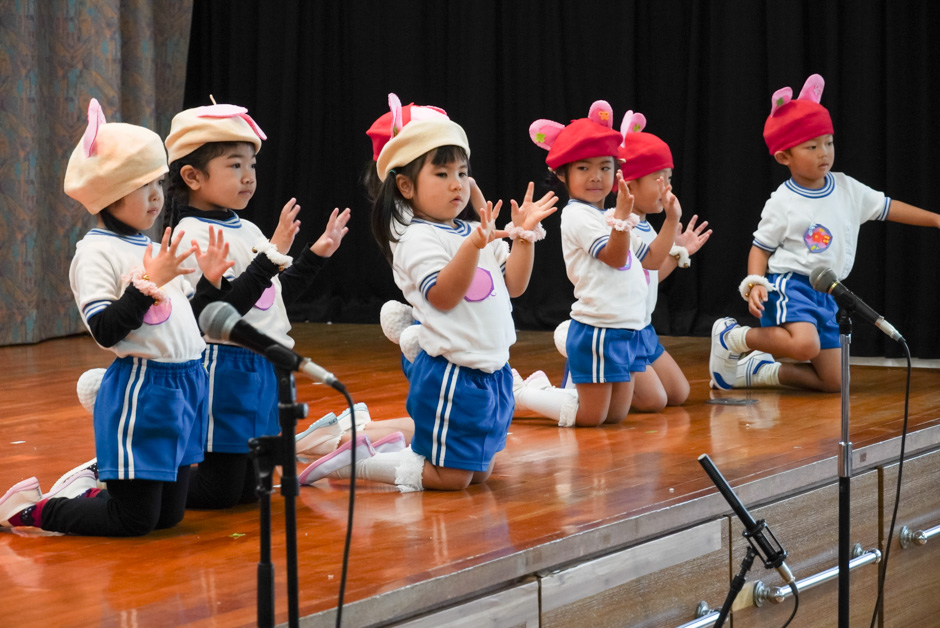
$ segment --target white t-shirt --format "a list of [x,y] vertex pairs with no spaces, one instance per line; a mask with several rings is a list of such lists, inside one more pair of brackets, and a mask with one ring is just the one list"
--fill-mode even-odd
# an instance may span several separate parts
[[[123,236],[104,229],[96,228],[88,232],[78,243],[69,270],[70,286],[84,323],[90,329],[88,321],[122,296],[131,281],[122,278],[136,269],[143,269],[143,258],[150,240],[146,235]],[[169,300],[152,306],[145,316],[144,323],[112,347],[102,347],[114,352],[119,357],[134,356],[167,362],[183,362],[200,358],[205,345],[189,302],[194,290],[180,275],[162,287]],[[153,254],[160,250],[160,243],[153,243]]]
[[467,294],[455,308],[445,312],[433,307],[427,300],[426,294],[435,285],[438,274],[454,257],[462,243],[480,223],[456,220],[456,228],[413,218],[404,230],[393,255],[393,270],[395,281],[407,301],[413,306],[415,319],[420,322],[419,341],[423,350],[431,356],[442,356],[452,363],[490,373],[500,369],[508,362],[509,348],[516,340],[510,298],[504,280],[505,266],[510,249],[504,240],[493,241],[481,250],[475,278]]
[[597,327],[640,330],[646,326],[648,286],[646,275],[641,263],[633,253],[636,235],[631,234],[631,247],[625,267],[616,270],[596,258],[599,253],[607,243],[612,229],[605,222],[604,212],[589,204],[573,199],[563,208],[561,220],[562,246],[568,277],[574,287],[575,302],[572,306],[571,318],[585,324]]
[[859,227],[862,223],[873,220],[885,221],[888,216],[891,199],[844,174],[831,172],[826,174],[824,188],[813,190],[801,187],[791,179],[780,185],[765,204],[753,241],[753,245],[771,253],[767,273],[780,273],[793,272],[807,276],[816,268],[831,268],[841,281],[849,275],[855,260]]
[[[642,219],[633,230],[634,255],[642,262],[649,253],[650,245],[657,236],[657,232],[646,219]],[[647,313],[646,321],[647,326],[651,321],[651,317],[657,303],[658,297],[658,270],[652,270],[646,269],[648,279]]]
[[[230,218],[219,220],[198,216],[186,216],[180,220],[176,230],[185,230],[185,241],[195,239],[204,252],[208,244],[209,227],[214,226],[217,230],[222,229],[225,242],[229,244],[229,259],[236,264],[224,274],[230,281],[242,274],[258,254],[251,250],[257,245],[268,241],[258,227],[247,220],[243,220],[233,212]],[[271,284],[242,319],[263,333],[287,347],[294,347],[294,341],[288,334],[291,327],[282,295],[282,287],[278,277],[271,277]],[[192,274],[184,275],[194,288],[202,275],[193,256],[184,261],[184,266],[196,269]]]

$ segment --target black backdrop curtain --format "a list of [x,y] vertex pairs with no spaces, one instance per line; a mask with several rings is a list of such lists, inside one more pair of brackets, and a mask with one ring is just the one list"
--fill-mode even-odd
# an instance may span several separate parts
[[[351,231],[329,267],[290,313],[295,320],[377,322],[380,303],[401,296],[368,231],[368,206],[358,179],[372,151],[364,130],[387,109],[387,93],[396,92],[403,101],[441,106],[466,129],[472,149],[471,170],[488,198],[520,199],[527,181],[545,182],[544,152],[527,139],[528,124],[539,117],[562,121],[585,116],[592,101],[605,98],[614,108],[617,126],[627,108],[646,114],[649,130],[669,142],[676,160],[674,187],[683,207],[683,223],[694,213],[708,220],[715,233],[687,270],[676,271],[663,285],[654,323],[664,335],[707,335],[715,317],[731,315],[755,325],[735,288],[746,273],[747,253],[764,201],[789,173],[767,154],[761,134],[773,91],[788,84],[798,93],[806,76],[817,71],[827,80],[823,100],[834,118],[837,147],[835,169],[913,205],[939,211],[940,183],[931,160],[940,132],[931,104],[940,101],[940,44],[932,30],[940,21],[940,3],[892,0],[888,2],[621,0],[598,4],[547,0],[389,1],[339,0],[262,2],[195,0],[185,100],[187,108],[215,100],[245,105],[269,136],[258,158],[259,191],[243,215],[271,234],[281,205],[293,195],[299,199],[303,224],[294,249],[318,236],[332,207],[352,207]],[[855,267],[845,283],[902,330],[917,358],[940,357],[937,230],[871,222],[863,227]],[[534,277],[526,294],[514,302],[518,327],[549,330],[566,317],[573,296],[563,268],[557,215],[547,220],[548,239],[538,245]],[[853,338],[852,355],[900,355],[891,342],[859,320]]]

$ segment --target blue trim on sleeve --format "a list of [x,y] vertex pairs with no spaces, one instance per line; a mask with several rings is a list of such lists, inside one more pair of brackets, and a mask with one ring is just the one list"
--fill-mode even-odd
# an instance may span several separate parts
[[609,235],[604,235],[594,241],[589,250],[589,253],[592,257],[597,258],[601,251],[607,244],[609,239]]
[[439,270],[429,275],[422,280],[418,286],[420,291],[426,300],[429,290],[436,284],[436,280],[439,274]]
[[87,321],[95,315],[107,308],[112,302],[108,300],[101,300],[99,301],[94,301],[89,303],[83,308],[82,312],[85,319]]
[[768,245],[762,243],[756,239],[752,240],[752,245],[765,251],[772,253],[776,250],[776,247],[772,247]]
[[888,219],[890,211],[890,207],[892,200],[891,198],[886,196],[885,201],[884,207],[880,215],[875,220],[881,221],[885,221]]

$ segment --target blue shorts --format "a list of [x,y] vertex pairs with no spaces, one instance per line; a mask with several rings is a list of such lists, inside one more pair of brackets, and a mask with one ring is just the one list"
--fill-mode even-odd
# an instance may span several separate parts
[[[639,331],[640,348],[640,352],[646,365],[651,365],[666,351],[659,340],[658,335],[651,324]],[[636,372],[635,368],[630,370]]]
[[646,363],[640,340],[640,331],[626,329],[593,327],[572,319],[570,324],[566,342],[566,348],[571,381],[577,384],[626,382],[631,381],[630,372],[642,372],[646,370]]
[[422,350],[413,361],[406,407],[416,426],[410,448],[436,466],[474,471],[485,471],[489,469],[493,456],[505,447],[507,433],[514,410],[511,368],[507,365],[493,373],[458,366],[441,357],[430,357]]
[[200,359],[176,364],[135,357],[115,358],[102,379],[94,410],[95,443],[99,476],[102,480],[132,480],[137,479],[175,482],[178,467],[200,462],[203,458],[203,443],[207,419],[207,375]]
[[218,344],[207,344],[203,361],[209,378],[208,415],[208,427],[206,432],[205,451],[227,453],[249,453],[248,441],[252,438],[279,434],[277,378],[272,363],[265,357],[240,347]]
[[769,274],[768,279],[776,289],[769,292],[761,322],[762,327],[780,326],[785,323],[806,322],[814,324],[818,331],[821,349],[840,348],[839,330],[836,317],[838,306],[830,295],[814,289],[806,276],[791,272],[783,274]]

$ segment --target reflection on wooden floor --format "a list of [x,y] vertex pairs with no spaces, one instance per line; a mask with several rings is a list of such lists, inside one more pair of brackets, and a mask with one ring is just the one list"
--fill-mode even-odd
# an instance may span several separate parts
[[[521,416],[513,422],[506,450],[499,454],[491,481],[458,493],[400,493],[383,485],[364,483],[359,486],[348,584],[349,626],[377,621],[370,613],[381,612],[385,621],[403,617],[572,560],[687,527],[701,497],[717,493],[695,458],[708,452],[733,486],[739,486],[836,456],[840,432],[840,396],[786,391],[709,392],[707,385],[707,339],[665,338],[664,343],[688,374],[693,390],[687,405],[657,414],[633,414],[623,425],[593,429],[559,429],[546,419]],[[0,587],[6,619],[25,626],[41,621],[70,626],[251,625],[255,620],[258,513],[254,506],[223,512],[189,512],[180,526],[133,540],[0,534]],[[65,470],[95,455],[91,421],[76,399],[73,386],[84,369],[109,364],[109,355],[84,335],[30,346],[0,348],[5,380],[0,395],[0,490],[36,474],[46,489]],[[329,368],[344,382],[356,401],[367,402],[374,419],[403,416],[406,385],[399,367],[399,349],[384,339],[378,326],[299,324],[293,330],[298,352]],[[336,607],[349,491],[343,482],[301,488],[298,512],[301,617]],[[898,436],[903,415],[903,369],[852,367],[852,438],[857,449]],[[548,332],[521,332],[510,361],[524,375],[541,368],[557,384],[564,364]],[[911,401],[911,430],[936,427],[940,395],[940,371],[916,370]],[[278,622],[287,621],[282,499],[273,497]],[[343,398],[330,389],[298,379],[298,398],[310,407],[309,420],[343,408]],[[640,515],[657,511],[657,530],[644,529]],[[751,505],[767,498],[744,487],[738,494]],[[716,405],[712,400],[756,400],[750,405]],[[622,538],[601,538],[607,525]],[[429,584],[446,577],[446,590]],[[726,512],[715,499],[706,507]],[[383,605],[381,594],[392,593],[391,602]]]

